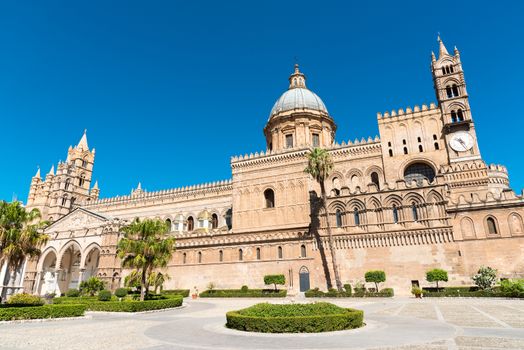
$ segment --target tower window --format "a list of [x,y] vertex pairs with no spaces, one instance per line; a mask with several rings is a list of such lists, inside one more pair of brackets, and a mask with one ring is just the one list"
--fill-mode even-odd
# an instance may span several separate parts
[[239,261],[243,261],[243,250],[241,249],[240,248],[238,252],[239,256],[238,257]]
[[402,140],[403,145],[406,145],[407,143],[405,139]]
[[293,135],[291,134],[287,134],[286,136],[285,134],[286,148],[293,148]]
[[458,109],[457,114],[457,121],[464,121],[464,117],[462,109]]
[[389,149],[388,153],[389,151],[389,156],[392,157],[393,156],[393,152],[392,149]]
[[320,145],[319,134],[315,133],[313,134],[312,135],[312,143],[313,147],[318,147]]
[[274,208],[275,206],[275,202],[274,191],[271,189],[266,189],[264,192],[265,203],[265,207],[268,208]]
[[397,205],[393,205],[392,212],[393,217],[393,221],[394,223],[398,223],[399,219],[398,210],[396,206]]
[[452,110],[451,113],[451,119],[452,123],[456,123],[457,121],[457,115],[455,110]]
[[279,246],[277,250],[278,254],[278,259],[283,259],[283,250],[281,246]]
[[79,185],[81,188],[84,184],[85,180],[85,174],[81,174],[80,178],[79,179]]
[[447,98],[449,98],[453,97],[452,88],[448,85],[447,87],[446,85],[446,90]]
[[307,257],[306,245],[305,247],[305,245],[301,245],[301,257],[303,258]]
[[85,167],[83,168],[87,167],[87,160],[85,159],[83,160],[82,161],[82,167]]
[[424,146],[420,145],[417,147],[419,148],[419,152],[423,152],[423,147]]
[[65,190],[69,190],[70,185],[70,181],[71,181],[69,177],[67,180],[66,178],[65,185]]
[[414,163],[407,167],[404,172],[404,180],[409,183],[414,180],[417,181],[417,184],[421,185],[423,179],[427,179],[429,183],[434,180],[435,176],[435,172],[432,167],[424,163]]
[[497,234],[498,232],[496,222],[494,218],[490,217],[489,216],[486,221],[489,234]]
[[435,133],[433,136],[433,140],[437,140],[437,136]]
[[189,216],[187,220],[187,230],[189,231],[193,231],[194,229],[194,220],[192,216]]
[[403,150],[404,154],[408,154],[408,150],[407,147],[404,147]]
[[449,65],[449,69],[452,74],[454,71],[452,64],[450,67]]
[[445,67],[442,67],[442,74],[445,75],[446,73]]
[[378,190],[380,189],[379,178],[379,177],[377,172],[373,172],[372,174],[371,172],[371,182],[376,185],[376,186]]
[[336,212],[336,227],[342,227],[342,214],[340,209],[337,209]]
[[458,86],[455,84],[453,84],[452,88],[453,96],[455,97],[459,96]]
[[223,252],[221,249],[219,252],[219,261],[222,262],[223,260]]
[[67,202],[67,196],[65,196],[67,195],[63,196],[62,201],[62,206],[65,206]]
[[360,220],[359,213],[357,208],[355,208],[354,211],[354,220],[355,226],[360,226]]
[[437,142],[435,142],[434,145],[435,150],[439,150],[439,143]]
[[212,229],[217,229],[218,227],[218,218],[217,214],[212,214]]
[[418,221],[419,218],[418,217],[417,207],[416,207],[415,203],[412,203],[412,208],[411,206],[412,212],[412,216],[414,221]]
[[391,142],[388,142],[388,147],[391,147],[392,143],[391,145]]
[[417,137],[417,140],[420,144],[421,140],[421,137]]

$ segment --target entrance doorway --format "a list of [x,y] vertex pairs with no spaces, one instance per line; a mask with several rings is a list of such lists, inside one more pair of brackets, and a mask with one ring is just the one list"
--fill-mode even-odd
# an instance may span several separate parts
[[300,292],[304,292],[310,289],[310,285],[309,270],[306,268],[308,267],[302,266],[299,272],[299,276]]

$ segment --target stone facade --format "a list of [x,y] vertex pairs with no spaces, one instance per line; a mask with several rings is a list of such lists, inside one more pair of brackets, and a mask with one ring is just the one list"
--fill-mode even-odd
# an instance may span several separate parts
[[[425,271],[437,267],[449,270],[450,285],[470,284],[472,276],[481,265],[489,265],[499,270],[501,277],[524,277],[524,198],[510,190],[507,171],[503,166],[486,164],[481,157],[459,52],[449,54],[440,38],[438,58],[432,53],[431,64],[437,103],[377,114],[380,137],[335,143],[336,123],[319,97],[306,87],[306,78],[296,65],[288,89],[275,104],[264,129],[267,151],[231,158],[232,180],[153,192],[144,191],[140,185],[129,195],[100,199],[98,185],[91,182],[95,151],[89,149],[85,133],[78,145],[69,149],[68,158],[42,180],[39,173],[32,179],[27,207],[40,209],[46,219],[54,221],[45,231],[52,237],[38,261],[30,261],[25,268],[24,289],[41,294],[54,290],[61,292],[77,286],[82,279],[95,274],[105,279],[114,290],[128,271],[123,271],[115,254],[120,228],[134,218],[157,218],[168,221],[177,240],[177,249],[166,272],[172,277],[164,288],[197,288],[202,291],[210,281],[219,288],[262,287],[264,274],[285,273],[289,290],[295,293],[310,286],[326,288],[326,276],[333,276],[326,238],[326,221],[330,220],[334,235],[336,252],[343,282],[362,281],[365,272],[372,269],[386,270],[387,285],[396,289],[397,294],[407,294],[414,280],[425,286]],[[328,215],[318,209],[319,186],[304,171],[308,149],[316,146],[326,148],[334,160],[334,170],[326,184],[328,191]]]

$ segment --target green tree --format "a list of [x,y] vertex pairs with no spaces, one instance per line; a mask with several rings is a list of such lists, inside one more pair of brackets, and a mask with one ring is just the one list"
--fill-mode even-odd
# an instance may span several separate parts
[[426,272],[426,280],[429,282],[436,282],[436,286],[438,290],[439,287],[439,281],[442,281],[447,282],[448,280],[448,276],[447,271],[440,269],[436,268]]
[[472,279],[475,283],[480,289],[486,289],[490,290],[492,288],[496,281],[497,277],[497,270],[490,267],[481,266],[478,271],[477,274],[472,277]]
[[79,289],[82,294],[88,294],[91,296],[93,296],[98,292],[104,289],[105,287],[105,283],[100,278],[93,276],[86,280],[81,282],[79,286]]
[[6,262],[10,272],[8,286],[15,287],[16,272],[24,262],[26,258],[33,258],[38,257],[41,253],[40,248],[48,241],[48,236],[41,231],[49,223],[40,220],[40,212],[36,209],[28,211],[24,208],[20,202],[16,202],[8,203],[4,201],[0,201],[0,267]]
[[285,276],[282,274],[278,274],[280,275],[265,275],[264,278],[264,283],[267,285],[273,284],[275,289],[275,293],[277,290],[277,285],[284,285],[285,283]]
[[159,287],[162,292],[163,286],[163,285],[166,281],[170,279],[170,276],[166,273],[156,272],[154,271],[148,275],[148,283],[149,285],[154,287],[154,292],[156,295]]
[[143,301],[149,288],[148,277],[155,268],[162,268],[166,267],[176,248],[175,243],[175,238],[168,235],[168,227],[164,221],[148,219],[141,221],[137,219],[123,229],[124,236],[118,243],[117,251],[118,257],[122,259],[122,266],[128,268],[135,268],[140,275],[140,300]]
[[336,259],[336,254],[333,241],[332,233],[327,206],[327,196],[325,186],[325,181],[332,172],[334,165],[330,155],[325,149],[315,148],[307,154],[308,164],[304,171],[315,179],[320,184],[322,206],[326,214],[327,222],[328,243],[332,262],[336,285],[339,292],[343,292],[343,288]]
[[371,271],[367,271],[365,274],[365,281],[367,282],[371,282],[375,283],[376,291],[377,292],[379,291],[378,287],[378,283],[381,283],[386,281],[386,275],[384,271],[378,270],[373,270]]

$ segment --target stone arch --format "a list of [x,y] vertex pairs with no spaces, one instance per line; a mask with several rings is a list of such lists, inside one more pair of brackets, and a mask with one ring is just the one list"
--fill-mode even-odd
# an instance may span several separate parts
[[71,239],[73,240],[68,241],[60,250],[57,261],[58,263],[58,268],[62,268],[61,263],[62,258],[63,260],[64,255],[69,248],[73,246],[76,246],[79,252],[82,252],[82,249],[80,244],[77,240]]
[[399,167],[398,166],[399,171],[398,176],[399,179],[404,179],[404,174],[406,169],[410,166],[416,163],[423,163],[429,166],[434,170],[435,174],[435,179],[436,177],[438,172],[437,171],[438,168],[435,162],[425,157],[416,157],[405,161],[401,163]]
[[82,250],[81,245],[75,240],[71,240],[64,245],[60,252],[60,255],[57,261],[57,266],[59,270],[58,276],[58,287],[61,292],[65,292],[69,289],[78,288],[81,277],[80,270],[81,272]]
[[414,192],[410,192],[404,196],[403,201],[403,205],[408,206],[412,205],[414,202],[417,206],[418,205],[425,203],[425,200],[423,196],[418,193]]
[[484,219],[484,224],[486,235],[496,235],[494,234],[500,235],[500,230],[497,218],[493,215],[487,215]]
[[517,213],[514,212],[509,214],[508,219],[508,225],[510,229],[511,234],[515,235],[519,235],[523,234],[523,224],[522,217]]
[[402,205],[402,199],[400,196],[393,194],[386,197],[386,199],[384,201],[385,206],[387,207],[391,207],[394,205],[398,207],[401,207]]
[[460,227],[462,235],[462,237],[466,239],[470,238],[474,238],[476,237],[476,233],[474,224],[473,220],[469,217],[463,217],[460,222]]
[[44,295],[48,293],[57,293],[57,281],[56,266],[58,262],[57,258],[58,254],[54,247],[48,247],[42,254],[39,260],[37,267],[37,276],[39,276],[38,284],[36,288],[35,292],[40,295]]

